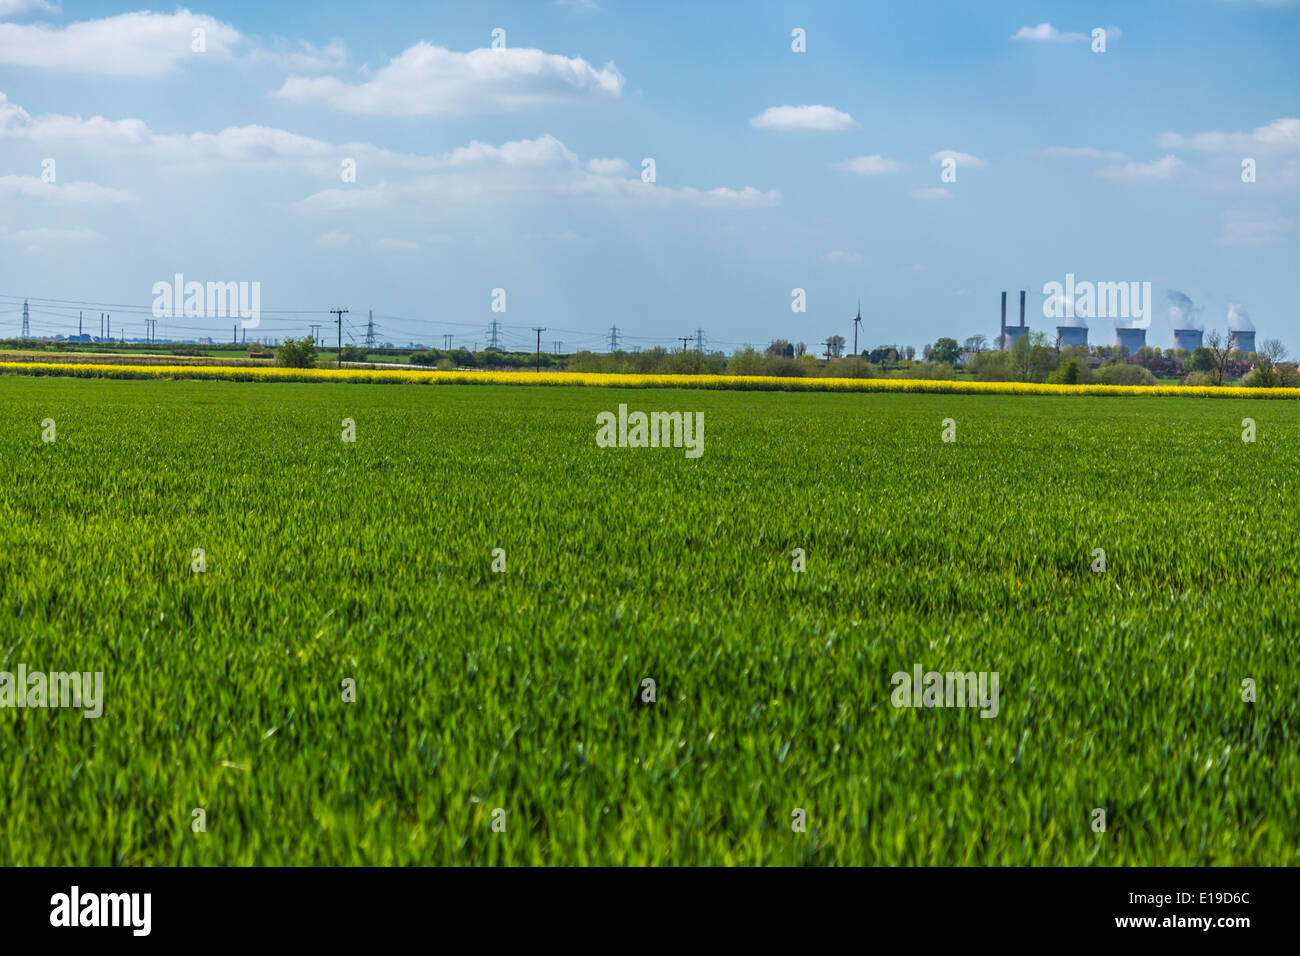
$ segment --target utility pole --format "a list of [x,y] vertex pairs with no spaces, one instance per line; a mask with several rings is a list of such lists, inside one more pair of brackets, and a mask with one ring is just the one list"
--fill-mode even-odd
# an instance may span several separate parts
[[697,328],[696,337],[696,344],[697,352],[702,352],[703,346],[704,333],[702,328]]
[[374,349],[376,345],[376,338],[373,320],[373,310],[368,310],[368,323],[365,344],[368,351]]
[[861,322],[860,305],[860,301],[859,299],[857,313],[854,319],[854,355],[858,354],[858,332]]
[[25,298],[24,302],[22,316],[22,335],[21,337],[25,339],[30,337],[29,313],[27,300]]
[[686,336],[682,337],[676,337],[682,344],[682,352],[685,352],[687,343],[690,341],[691,336]]
[[533,329],[537,334],[537,372],[540,373],[540,336],[542,332],[546,330],[545,327],[533,327]]
[[487,347],[489,350],[494,349],[499,350],[499,322],[496,320],[492,320],[490,328],[490,339]]
[[321,326],[317,324],[310,325],[313,344],[318,345],[322,344],[319,333]]
[[338,328],[338,368],[341,368],[341,339],[342,315],[346,314],[350,311],[346,309],[333,309],[329,311],[337,316]]
[[611,353],[619,351],[618,338],[618,333],[619,331],[617,326],[612,326],[609,335],[609,349]]
[[830,351],[830,347],[831,343],[829,338],[823,343],[826,348],[826,352],[825,357],[828,362],[831,358]]

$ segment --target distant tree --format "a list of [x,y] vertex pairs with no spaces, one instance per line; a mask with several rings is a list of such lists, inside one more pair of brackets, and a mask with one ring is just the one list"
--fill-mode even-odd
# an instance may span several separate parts
[[936,340],[931,350],[929,360],[938,363],[952,365],[960,356],[960,348],[956,340],[950,337],[941,337]]
[[767,349],[767,354],[771,356],[778,357],[793,358],[795,354],[795,348],[793,344],[784,339],[777,339],[770,344]]
[[795,345],[795,356],[800,357],[806,354],[807,350],[807,346],[804,342],[800,342]]
[[1209,348],[1200,346],[1187,355],[1184,364],[1186,371],[1199,372],[1210,372],[1213,368],[1213,358]]
[[1222,334],[1217,330],[1213,330],[1206,335],[1205,342],[1210,354],[1211,367],[1210,371],[1213,377],[1215,385],[1222,385],[1227,371],[1227,367],[1232,355],[1232,345],[1230,336]]
[[310,368],[316,365],[318,353],[315,343],[310,336],[306,336],[299,340],[287,339],[276,351],[275,356],[277,365],[294,368]]
[[1098,369],[1095,375],[1095,380],[1101,384],[1114,385],[1132,385],[1150,386],[1156,384],[1156,380],[1150,371],[1140,365],[1121,362],[1115,362]]
[[909,345],[906,346],[904,351],[906,358],[909,362],[915,360],[916,351],[914,346]]
[[964,350],[974,353],[984,352],[988,347],[988,340],[986,336],[982,334],[977,334],[967,338],[963,344]]
[[1048,383],[1073,385],[1079,383],[1081,378],[1081,372],[1079,360],[1072,358],[1060,364],[1057,369],[1050,374],[1047,379]]
[[828,338],[826,343],[829,354],[833,357],[838,358],[843,355],[846,342],[845,338],[840,335],[833,335]]
[[1262,343],[1262,350],[1261,355],[1266,360],[1269,365],[1276,365],[1286,360],[1288,351],[1284,344],[1279,340],[1274,338],[1266,340]]

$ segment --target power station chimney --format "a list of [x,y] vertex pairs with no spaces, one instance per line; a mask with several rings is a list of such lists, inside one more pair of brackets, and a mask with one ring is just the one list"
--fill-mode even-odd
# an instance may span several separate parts
[[1001,294],[1001,312],[1000,333],[998,341],[998,349],[1006,349],[1006,304],[1007,294],[1004,290]]
[[1025,290],[1020,290],[1020,327],[1025,328],[1025,316],[1026,294]]

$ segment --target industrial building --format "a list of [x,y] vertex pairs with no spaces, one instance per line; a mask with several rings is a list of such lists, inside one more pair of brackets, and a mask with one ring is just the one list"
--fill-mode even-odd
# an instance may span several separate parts
[[1130,327],[1117,327],[1116,332],[1117,337],[1116,346],[1128,349],[1128,354],[1133,355],[1140,349],[1145,347],[1145,329]]
[[998,341],[998,347],[1003,350],[1009,350],[1017,341],[1028,333],[1028,329],[1025,324],[1025,314],[1026,292],[1021,289],[1020,296],[1020,322],[1018,327],[1008,327],[1006,323],[1006,291],[1001,293],[1001,320],[1000,333]]
[[1235,351],[1247,355],[1256,350],[1255,341],[1255,331],[1253,330],[1234,330],[1229,332],[1230,340],[1230,351]]
[[1203,329],[1174,329],[1174,350],[1185,350],[1191,353],[1202,346]]
[[1070,326],[1057,326],[1057,349],[1077,346],[1088,347],[1088,328],[1084,325],[1074,325]]

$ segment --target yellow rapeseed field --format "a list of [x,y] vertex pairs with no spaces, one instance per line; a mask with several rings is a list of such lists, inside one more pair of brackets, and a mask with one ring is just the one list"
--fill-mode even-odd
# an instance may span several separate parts
[[547,386],[593,386],[639,388],[701,388],[747,390],[956,393],[1021,395],[1168,396],[1229,398],[1300,398],[1300,388],[1263,388],[1163,385],[1151,386],[1079,385],[887,378],[813,378],[723,375],[617,374],[516,371],[437,371],[423,368],[407,370],[348,367],[340,369],[174,365],[83,364],[46,362],[0,362],[0,373],[63,376],[154,379],[171,378],[299,382],[330,381],[385,384],[493,384]]

